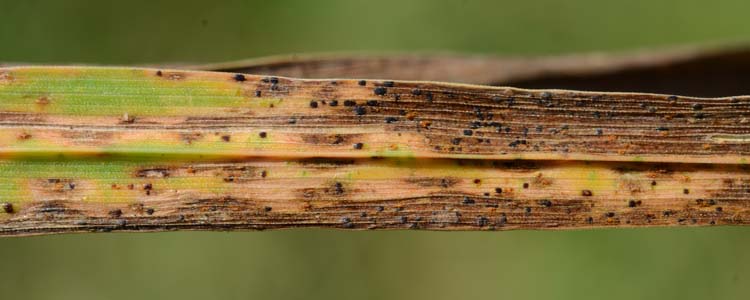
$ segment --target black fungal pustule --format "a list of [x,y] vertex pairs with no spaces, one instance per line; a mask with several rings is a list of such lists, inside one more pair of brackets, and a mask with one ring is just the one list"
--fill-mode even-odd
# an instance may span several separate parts
[[363,147],[363,143],[355,143],[354,145],[353,143],[353,148],[357,150],[361,150]]
[[353,110],[356,115],[361,116],[366,114],[366,108],[362,106],[356,106]]
[[384,87],[393,87],[395,84],[395,82],[391,81],[384,81],[383,84]]
[[359,86],[365,86],[367,82],[365,81],[367,80],[359,80],[358,83]]
[[233,77],[234,80],[238,82],[242,82],[246,81],[246,77],[242,74],[235,74]]
[[356,104],[356,102],[352,100],[345,100],[344,102],[344,106],[348,107],[355,106]]
[[332,100],[329,102],[329,106],[334,107],[338,106],[338,100]]
[[318,102],[314,100],[312,100],[311,102],[310,100],[309,106],[312,108],[318,108]]
[[379,96],[383,96],[384,95],[387,93],[387,89],[383,87],[376,87],[373,91],[374,94]]
[[463,130],[463,134],[466,136],[472,136],[474,134],[473,130],[468,129],[464,129],[466,130]]
[[342,217],[340,220],[342,227],[347,228],[353,228],[354,226],[351,219],[347,217]]
[[397,118],[396,117],[388,116],[390,117],[385,117],[384,120],[385,122],[391,124],[389,123],[393,123],[397,121]]
[[114,218],[119,218],[122,214],[122,210],[120,209],[113,209],[108,212],[108,215]]
[[462,203],[465,204],[473,204],[476,202],[473,199],[467,196],[464,196],[462,200]]
[[267,137],[267,133],[265,132],[260,132],[259,135],[260,138],[265,138]]
[[12,204],[7,202],[1,204],[0,205],[5,213],[12,213],[14,212],[14,208]]
[[340,195],[344,193],[343,184],[339,182],[335,182],[337,183],[334,183],[334,192],[336,195]]
[[499,187],[498,187],[496,188],[495,189],[495,193],[500,194],[503,192],[503,189]]
[[592,196],[593,194],[591,190],[582,190],[581,193],[582,196]]

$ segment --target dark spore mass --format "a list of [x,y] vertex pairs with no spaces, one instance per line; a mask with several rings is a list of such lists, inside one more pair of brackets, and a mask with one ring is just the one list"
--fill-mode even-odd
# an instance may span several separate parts
[[581,196],[592,196],[593,194],[591,190],[582,190],[581,194],[583,195]]
[[331,100],[329,103],[329,104],[331,107],[335,107],[338,106],[338,100]]
[[334,185],[334,192],[337,194],[343,194],[344,192],[343,186],[340,182],[336,182]]
[[388,87],[393,87],[395,83],[392,81],[384,81],[383,84],[383,86]]
[[366,103],[368,106],[376,106],[378,105],[378,101],[376,100],[370,100],[366,101]]
[[475,201],[467,196],[463,197],[462,203],[465,204],[474,204],[475,202]]
[[500,194],[503,192],[502,188],[498,187],[499,188],[495,188],[495,193]]
[[358,83],[359,86],[364,86],[366,85],[366,81],[364,80],[359,80]]
[[416,89],[412,89],[411,94],[417,96],[421,95],[422,93],[423,92],[419,89],[415,88]]
[[461,141],[461,138],[453,138],[451,141],[452,144],[455,145],[459,145]]
[[342,217],[340,221],[341,221],[343,227],[346,228],[353,228],[354,226],[351,219],[347,217]]
[[356,102],[352,100],[345,100],[344,102],[344,106],[350,107],[356,105]]
[[309,106],[312,108],[317,108],[318,106],[318,102],[313,100],[314,101],[310,101]]
[[13,213],[14,211],[13,205],[10,203],[5,202],[7,203],[2,203],[2,208],[5,213]]
[[375,95],[377,95],[381,96],[386,94],[387,90],[386,88],[382,87],[376,87],[373,91]]
[[260,132],[259,135],[260,138],[265,138],[267,137],[267,133],[265,132]]
[[109,215],[114,218],[118,218],[122,215],[122,211],[119,209],[113,209],[108,212]]
[[242,74],[235,74],[237,75],[233,75],[235,76],[233,77],[235,81],[242,82],[246,81],[246,77]]
[[386,117],[385,120],[386,123],[393,123],[397,121],[397,118],[395,117]]
[[550,100],[552,98],[552,94],[549,92],[544,92],[541,94],[541,98],[544,100]]
[[271,77],[270,80],[271,84],[275,84],[274,85],[278,84],[279,81],[277,77]]
[[469,129],[465,129],[464,131],[463,129],[463,134],[466,136],[471,136],[473,135],[473,131]]
[[546,200],[547,199],[543,200],[539,200],[538,203],[538,204],[544,207],[550,207],[552,206],[552,202],[550,200]]
[[355,114],[359,116],[366,114],[366,108],[362,106],[356,106],[354,109]]
[[163,74],[161,70],[159,70],[156,72],[156,76],[157,76],[161,77]]
[[260,90],[256,90],[255,92],[255,96],[257,97],[261,97],[261,92]]
[[666,131],[670,130],[666,127],[662,126],[658,127],[655,129],[658,131]]
[[703,109],[703,105],[698,103],[694,103],[696,104],[693,104],[692,109],[695,110],[701,110]]
[[363,143],[355,143],[354,145],[353,143],[353,148],[359,150],[363,148]]

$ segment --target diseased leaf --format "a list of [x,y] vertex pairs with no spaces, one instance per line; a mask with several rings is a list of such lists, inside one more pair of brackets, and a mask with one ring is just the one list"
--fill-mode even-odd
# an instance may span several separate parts
[[750,97],[704,98],[651,94],[534,90],[428,82],[375,80],[311,80],[226,73],[130,68],[62,67],[19,67],[0,69],[0,166],[3,211],[0,215],[0,235],[22,235],[80,231],[202,229],[219,230],[299,227],[457,229],[569,228],[619,226],[744,224],[749,221],[746,200],[750,200],[750,175],[746,166],[750,137],[747,118]]

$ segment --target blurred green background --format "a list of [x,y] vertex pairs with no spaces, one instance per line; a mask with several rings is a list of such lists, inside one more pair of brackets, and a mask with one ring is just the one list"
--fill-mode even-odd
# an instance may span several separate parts
[[[747,299],[750,292],[750,228],[716,227],[564,231],[468,232],[353,232],[329,230],[296,230],[228,233],[184,232],[149,234],[89,234],[0,239],[0,299],[498,299]],[[217,62],[265,55],[330,51],[447,51],[494,54],[535,55],[593,51],[612,51],[683,44],[746,41],[750,35],[749,1],[726,1],[552,1],[420,1],[390,0],[368,1],[17,1],[1,0],[0,5],[0,62],[135,64],[171,62]]]

